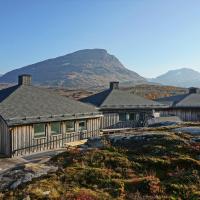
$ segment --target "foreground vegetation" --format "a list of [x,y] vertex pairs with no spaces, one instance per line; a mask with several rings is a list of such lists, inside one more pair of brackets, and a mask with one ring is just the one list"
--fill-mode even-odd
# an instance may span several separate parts
[[135,136],[128,139],[115,140],[109,140],[102,149],[95,149],[87,150],[73,149],[63,153],[53,158],[49,163],[60,167],[56,173],[51,173],[46,176],[36,179],[29,184],[23,185],[14,191],[8,191],[1,195],[2,199],[56,199],[79,200],[96,200],[107,199],[112,200],[116,199],[120,200],[125,199],[129,200],[152,199],[200,199],[200,163],[199,159],[200,151],[200,143],[191,141],[191,136],[187,134],[165,133],[160,134],[152,134],[139,137]]

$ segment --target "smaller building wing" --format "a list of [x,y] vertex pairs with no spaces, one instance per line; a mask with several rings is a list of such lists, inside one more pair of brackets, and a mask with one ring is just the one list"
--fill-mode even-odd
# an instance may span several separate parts
[[112,83],[111,81],[110,88],[101,92],[85,98],[81,99],[81,101],[86,103],[94,105],[100,108],[101,109],[123,109],[121,108],[128,109],[147,108],[156,108],[165,107],[165,105],[161,103],[153,101],[147,99],[130,93],[126,91],[123,91],[119,89],[118,84],[116,87],[117,82],[114,82],[115,83],[115,87],[113,87],[113,81]]
[[157,101],[164,104],[171,106],[173,106],[177,104],[177,103],[181,101],[189,95],[187,94],[183,94],[181,95],[172,96],[156,99],[156,101]]
[[190,94],[187,96],[175,105],[175,107],[192,107],[197,108],[195,107],[200,107],[200,94]]

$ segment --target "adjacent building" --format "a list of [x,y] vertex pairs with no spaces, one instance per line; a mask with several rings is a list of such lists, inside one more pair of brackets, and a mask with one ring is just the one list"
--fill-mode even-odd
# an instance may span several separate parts
[[105,90],[101,92],[85,98],[81,99],[82,102],[90,104],[97,107],[104,115],[102,122],[102,128],[118,128],[129,127],[146,126],[147,120],[153,117],[156,110],[165,107],[163,104],[153,101],[144,98],[119,89],[119,82],[110,82],[110,88]]
[[92,106],[91,106],[69,99],[47,89],[35,87],[31,85],[31,75],[20,75],[18,85],[4,89],[0,91],[0,153],[10,157],[12,156],[28,154],[41,151],[60,148],[70,141],[78,140],[99,135],[102,114]]
[[167,105],[167,107],[163,109],[160,110],[161,117],[162,116],[178,116],[181,120],[186,121],[200,121],[200,89],[192,87],[193,88],[189,88],[189,92],[186,94],[179,95],[173,96],[157,99],[157,101],[163,103]]

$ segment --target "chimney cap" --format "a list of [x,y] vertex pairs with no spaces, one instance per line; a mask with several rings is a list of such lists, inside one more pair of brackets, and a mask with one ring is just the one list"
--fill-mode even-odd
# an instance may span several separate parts
[[110,83],[110,89],[119,89],[119,81],[113,81],[111,82]]
[[22,74],[18,76],[18,85],[31,85],[32,80],[32,76],[29,74]]

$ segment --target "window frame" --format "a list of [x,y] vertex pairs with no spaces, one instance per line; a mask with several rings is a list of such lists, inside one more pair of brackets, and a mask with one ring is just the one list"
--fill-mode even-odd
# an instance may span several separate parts
[[[128,121],[126,119],[126,113],[124,112],[120,112],[119,115],[119,121],[122,122]],[[123,114],[123,120],[120,119],[120,114],[122,116]]]
[[[51,131],[51,135],[54,136],[61,135],[62,134],[61,127],[61,122],[52,122],[50,123]],[[54,124],[59,124],[59,133],[54,132],[56,133],[54,133],[52,130],[52,125]]]
[[[46,138],[47,136],[46,128],[46,124],[44,123],[35,123],[37,124],[33,124],[34,138],[38,139],[39,138]],[[36,134],[35,129],[35,127],[38,126],[39,124],[40,126],[43,125],[44,131],[45,132],[37,132]],[[38,134],[40,135],[37,135]]]
[[[73,120],[68,120],[70,121],[66,121],[65,124],[65,128],[66,130],[65,131],[66,133],[75,132],[75,121]],[[72,123],[71,122],[73,123],[73,127],[71,128],[67,128],[67,124],[68,122]]]
[[[87,120],[80,120],[78,123],[79,127],[78,125],[78,130],[81,131],[87,131]],[[85,124],[84,128],[85,127],[84,129],[80,129],[80,123],[84,123],[82,122],[86,123]]]
[[[130,114],[129,112],[129,121],[135,121],[136,119],[136,113],[131,112]],[[133,115],[133,119],[132,117]]]

